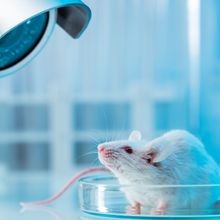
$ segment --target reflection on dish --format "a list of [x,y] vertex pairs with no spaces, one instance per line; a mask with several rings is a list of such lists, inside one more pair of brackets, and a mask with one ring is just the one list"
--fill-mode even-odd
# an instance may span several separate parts
[[34,212],[44,212],[50,215],[56,220],[66,220],[64,216],[60,213],[54,209],[50,208],[40,207],[36,207],[34,208],[30,208],[22,209],[21,212],[22,213],[29,211]]

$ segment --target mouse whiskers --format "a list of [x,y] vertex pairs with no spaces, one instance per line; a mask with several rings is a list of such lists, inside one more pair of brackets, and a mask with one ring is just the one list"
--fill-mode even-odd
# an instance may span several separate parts
[[79,160],[91,155],[95,155],[96,154],[97,156],[97,152],[95,151],[93,152],[89,152],[82,155],[77,158]]
[[94,137],[96,132],[94,131],[92,132],[95,134],[87,134],[86,136],[91,139],[94,144],[97,145],[100,143],[100,138],[98,138]]
[[99,159],[97,157],[96,159],[92,161],[90,166],[92,167],[95,166],[100,166]]

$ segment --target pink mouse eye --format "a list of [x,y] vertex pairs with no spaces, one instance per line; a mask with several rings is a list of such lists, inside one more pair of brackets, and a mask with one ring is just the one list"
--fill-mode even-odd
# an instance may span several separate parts
[[133,149],[129,146],[125,146],[121,148],[126,152],[126,153],[131,154],[133,153]]

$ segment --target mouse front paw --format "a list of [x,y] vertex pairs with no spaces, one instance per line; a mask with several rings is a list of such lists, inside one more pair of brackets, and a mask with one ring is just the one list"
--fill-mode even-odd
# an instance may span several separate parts
[[131,205],[127,207],[127,214],[134,215],[140,215],[141,213],[141,208],[140,203],[136,203],[133,205]]
[[150,214],[153,215],[157,215],[155,216],[162,215],[166,215],[166,213],[168,206],[167,202],[166,202],[162,200],[160,201],[159,202],[156,208],[152,209],[151,210]]
[[152,215],[156,215],[157,216],[162,215],[166,215],[166,213],[165,209],[152,209],[150,213]]

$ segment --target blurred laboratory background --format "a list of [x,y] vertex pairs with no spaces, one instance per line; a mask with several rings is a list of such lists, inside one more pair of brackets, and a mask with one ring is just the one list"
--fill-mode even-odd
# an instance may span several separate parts
[[[211,155],[220,163],[220,15],[220,1],[216,0],[88,0],[84,1],[91,8],[93,16],[90,24],[81,38],[74,40],[57,26],[48,44],[35,60],[18,73],[8,77],[0,79],[0,176],[3,180],[0,185],[2,196],[7,189],[7,178],[32,178],[39,179],[51,175],[63,175],[70,176],[80,169],[98,164],[96,150],[97,144],[103,141],[127,138],[130,131],[137,129],[141,131],[145,139],[150,139],[170,129],[182,128],[190,131],[199,136],[206,146]],[[44,191],[45,195],[50,194],[50,187],[45,187]],[[60,189],[57,185],[54,189]],[[27,188],[21,192],[27,192]]]

